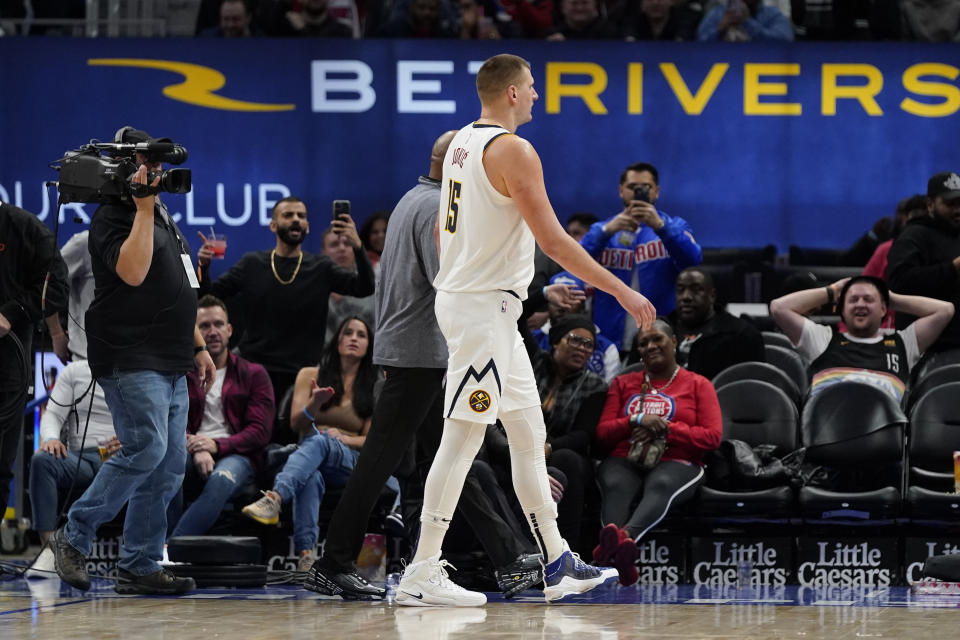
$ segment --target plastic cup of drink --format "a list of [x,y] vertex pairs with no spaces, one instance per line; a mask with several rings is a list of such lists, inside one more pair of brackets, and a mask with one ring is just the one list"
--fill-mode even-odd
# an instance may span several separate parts
[[215,259],[224,259],[227,245],[227,238],[225,234],[218,234],[207,238],[207,244],[213,253],[212,258]]
[[98,446],[99,455],[102,463],[107,461],[111,455],[109,448],[109,444],[110,438],[101,438],[97,440]]
[[740,589],[751,587],[752,585],[753,562],[746,560],[738,563],[737,566],[737,585]]

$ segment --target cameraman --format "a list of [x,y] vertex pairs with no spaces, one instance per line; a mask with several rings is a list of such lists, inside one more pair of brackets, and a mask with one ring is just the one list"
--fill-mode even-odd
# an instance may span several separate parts
[[[54,235],[35,215],[18,207],[0,202],[0,519],[6,509],[13,469],[23,431],[23,412],[26,401],[26,392],[31,380],[32,337],[35,324],[44,316],[52,317],[66,308],[67,292],[67,270],[58,250]],[[44,300],[44,286],[48,273],[50,277]]]
[[[197,306],[189,247],[164,206],[155,195],[160,176],[153,178],[150,193],[144,193],[148,173],[160,172],[160,163],[141,153],[136,153],[137,172],[131,177],[131,193],[99,207],[93,216],[88,240],[95,283],[94,299],[86,315],[88,354],[92,373],[103,390],[122,449],[105,463],[91,485],[70,509],[67,524],[52,534],[51,541],[59,577],[80,591],[91,587],[85,563],[99,524],[112,520],[127,502],[116,589],[118,593],[163,594],[182,593],[196,587],[192,578],[179,578],[159,567],[166,531],[166,507],[182,483],[186,460],[185,440],[188,400],[185,374],[196,366],[206,390],[214,380],[216,370],[195,323]],[[170,140],[155,140],[145,133],[125,126],[114,138],[117,143],[156,143]]]

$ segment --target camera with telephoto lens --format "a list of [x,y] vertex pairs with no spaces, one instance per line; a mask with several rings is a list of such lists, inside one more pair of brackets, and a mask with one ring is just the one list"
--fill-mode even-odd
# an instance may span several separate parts
[[[142,132],[126,127],[117,132],[117,141],[109,143],[93,141],[75,150],[67,151],[62,158],[51,165],[59,174],[58,188],[62,202],[106,203],[129,200],[130,196],[143,197],[161,192],[174,193],[188,193],[191,189],[191,173],[189,169],[181,168],[147,172],[147,184],[132,183],[131,179],[138,169],[138,153],[142,156],[141,160],[150,163],[182,164],[187,158],[187,149],[165,138],[155,140]],[[152,184],[159,177],[158,185]]]

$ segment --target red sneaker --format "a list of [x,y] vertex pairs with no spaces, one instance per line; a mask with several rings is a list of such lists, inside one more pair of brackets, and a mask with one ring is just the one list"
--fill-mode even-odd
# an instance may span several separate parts
[[602,528],[598,537],[598,544],[593,551],[593,557],[594,563],[606,566],[610,566],[621,542],[630,537],[625,530],[611,523]]
[[632,538],[628,537],[619,544],[614,555],[613,564],[618,571],[620,584],[624,586],[630,586],[638,581],[639,574],[636,564],[638,557],[638,549],[635,542]]

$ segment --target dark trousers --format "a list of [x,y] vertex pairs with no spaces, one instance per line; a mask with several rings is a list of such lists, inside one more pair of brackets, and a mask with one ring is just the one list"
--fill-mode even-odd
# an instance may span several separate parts
[[[0,519],[2,519],[10,497],[10,486],[14,475],[13,469],[20,446],[23,430],[23,414],[18,412],[0,424]],[[0,402],[9,402],[13,393],[7,394],[0,391]]]
[[[322,561],[328,569],[341,572],[353,570],[355,560],[361,549],[369,518],[387,478],[396,471],[417,438],[421,450],[435,453],[442,431],[443,392],[442,385],[444,369],[385,367],[386,380],[374,410],[371,427],[359,457],[329,524]],[[478,483],[466,482],[459,506],[484,545],[489,555],[512,560],[522,553],[511,533],[506,541],[501,537],[511,530],[498,516]],[[404,502],[414,499],[415,489],[411,486],[423,464],[414,464],[398,473]],[[404,519],[410,524],[418,521],[419,513],[404,508]],[[418,494],[422,505],[422,491]]]

